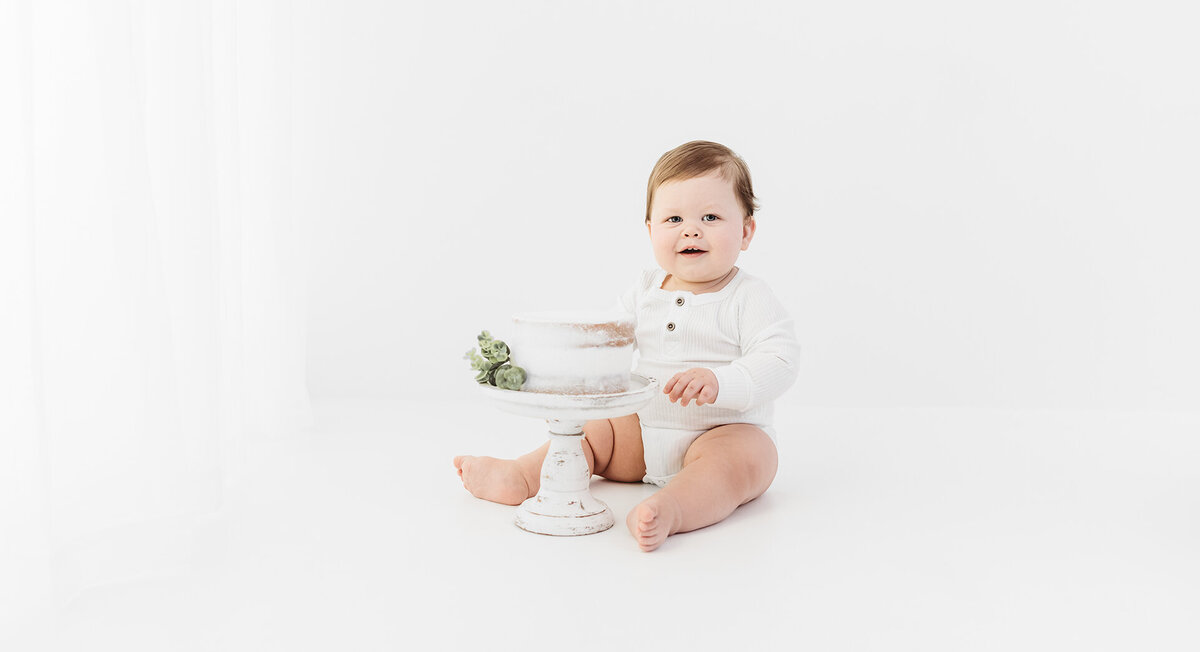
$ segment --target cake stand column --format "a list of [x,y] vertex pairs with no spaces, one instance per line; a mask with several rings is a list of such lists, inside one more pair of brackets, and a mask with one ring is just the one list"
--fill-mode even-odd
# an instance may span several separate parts
[[515,522],[518,527],[531,532],[559,536],[573,536],[597,533],[611,528],[615,521],[612,513],[605,503],[591,496],[589,489],[591,474],[582,446],[584,421],[551,418],[547,420],[550,432],[550,447],[542,466],[539,493],[518,506]]

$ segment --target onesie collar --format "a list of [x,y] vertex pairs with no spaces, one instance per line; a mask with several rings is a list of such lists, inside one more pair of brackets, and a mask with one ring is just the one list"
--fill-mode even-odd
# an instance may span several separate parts
[[722,288],[715,292],[699,294],[684,290],[666,290],[661,287],[667,275],[667,271],[658,268],[652,278],[649,290],[651,296],[661,300],[673,301],[677,298],[682,297],[692,305],[701,305],[720,302],[732,293],[735,288],[740,285],[747,274],[739,267],[732,279]]

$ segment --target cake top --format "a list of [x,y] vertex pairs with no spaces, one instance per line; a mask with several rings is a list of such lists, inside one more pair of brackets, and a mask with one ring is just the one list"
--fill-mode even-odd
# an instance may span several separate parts
[[593,311],[550,311],[521,313],[513,316],[513,320],[518,326],[522,325],[536,327],[540,333],[546,328],[563,333],[576,333],[590,344],[598,346],[630,346],[634,340],[635,316],[629,313],[617,311]]
[[574,311],[561,310],[557,311],[545,311],[520,313],[513,316],[513,321],[520,322],[554,324],[603,325],[634,324],[635,316],[627,312],[594,310],[588,311]]

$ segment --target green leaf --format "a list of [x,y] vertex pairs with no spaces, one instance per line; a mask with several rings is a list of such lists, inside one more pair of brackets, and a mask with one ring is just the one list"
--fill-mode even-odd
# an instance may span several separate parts
[[484,355],[487,359],[493,362],[506,362],[509,358],[509,348],[503,341],[492,341],[483,349]]
[[511,365],[506,365],[496,370],[496,385],[503,389],[517,391],[524,383],[526,379],[526,373],[522,368]]
[[482,330],[477,337],[479,351],[472,349],[467,351],[464,357],[476,372],[475,381],[481,384],[488,384],[512,390],[519,390],[526,380],[526,374],[524,370],[509,363],[511,359],[511,351],[505,342],[494,339],[488,330]]

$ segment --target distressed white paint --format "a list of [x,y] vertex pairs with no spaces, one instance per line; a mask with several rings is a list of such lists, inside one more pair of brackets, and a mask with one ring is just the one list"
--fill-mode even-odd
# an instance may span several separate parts
[[598,533],[611,528],[616,521],[605,503],[590,495],[591,474],[582,448],[583,426],[588,420],[622,416],[634,413],[650,401],[657,386],[655,379],[634,375],[630,379],[631,391],[614,394],[594,395],[544,394],[504,390],[488,386],[483,387],[485,395],[503,410],[521,415],[546,419],[550,432],[550,448],[542,465],[540,491],[517,508],[516,525],[530,532],[559,536],[574,536]]
[[519,314],[513,317],[513,334],[510,340],[513,364],[522,367],[528,374],[522,391],[579,394],[602,394],[627,391],[634,350],[634,335],[635,317],[627,312],[548,312]]

